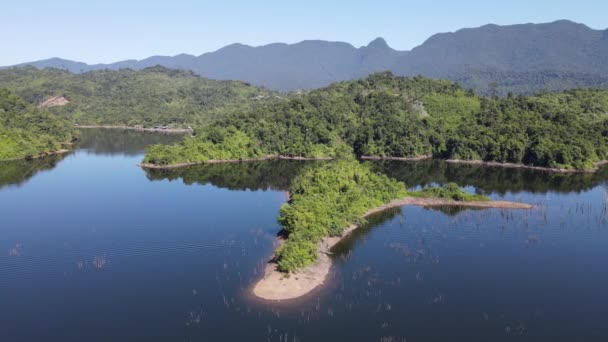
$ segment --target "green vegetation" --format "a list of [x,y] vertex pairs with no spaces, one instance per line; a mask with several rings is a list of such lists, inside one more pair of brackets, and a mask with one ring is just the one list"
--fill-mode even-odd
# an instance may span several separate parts
[[77,134],[69,121],[57,117],[43,110],[38,109],[30,105],[7,89],[0,89],[0,160],[4,160],[34,157],[42,154],[56,151],[62,149],[62,143],[71,142]]
[[203,125],[230,112],[245,110],[255,106],[258,102],[279,100],[269,91],[236,81],[221,81],[209,80],[195,75],[190,72],[173,70],[161,67],[153,67],[138,71],[125,69],[117,71],[104,70],[75,74],[57,69],[46,69],[40,70],[32,67],[0,69],[0,86],[11,89],[30,103],[37,105],[52,97],[63,97],[69,102],[65,105],[48,108],[51,112],[64,116],[81,125],[120,125],[152,127],[157,126],[180,127]]
[[317,256],[317,243],[323,238],[329,236],[339,236],[352,222],[360,222],[367,211],[402,197],[406,195],[405,185],[380,174],[373,173],[368,166],[361,164],[354,160],[331,162],[314,165],[295,178],[290,191],[290,202],[281,206],[279,221],[285,232],[289,234],[287,241],[276,251],[276,257],[280,271],[290,272],[314,262]]
[[413,157],[430,155],[437,158],[491,161],[505,163],[516,163],[552,168],[585,170],[592,168],[594,163],[608,158],[608,91],[594,90],[574,90],[560,93],[531,96],[481,97],[451,82],[420,77],[396,77],[389,73],[375,74],[361,80],[336,83],[326,88],[303,93],[278,96],[274,93],[239,82],[207,80],[187,72],[155,67],[142,70],[96,71],[79,74],[73,74],[55,69],[38,69],[28,67],[0,70],[0,85],[11,88],[30,103],[38,104],[52,96],[62,96],[69,101],[66,105],[50,107],[48,111],[68,118],[79,124],[98,124],[182,127],[189,125],[197,127],[197,136],[174,146],[151,146],[145,161],[161,165],[204,162],[211,159],[247,159],[270,155],[316,158],[374,155],[384,157]]
[[464,191],[460,188],[458,184],[454,183],[449,183],[441,187],[426,187],[419,191],[412,192],[408,192],[408,195],[414,197],[437,198],[464,202],[483,201],[489,201],[490,199],[485,196],[474,194],[470,194]]
[[[231,112],[199,131],[198,136],[171,147],[150,147],[145,161],[163,165],[186,162],[203,162],[208,159],[238,159],[270,154],[307,157],[342,157],[354,154],[358,156],[371,155],[387,157],[413,157],[431,155],[437,158],[477,160],[526,164],[543,167],[571,169],[590,169],[595,162],[608,158],[608,91],[590,90],[578,90],[555,94],[543,94],[536,96],[481,97],[450,82],[416,77],[412,78],[396,77],[389,73],[380,73],[361,80],[337,83],[327,88],[290,96],[288,101],[267,101],[247,110]],[[231,134],[241,143],[233,144]]]
[[252,139],[246,134],[231,127],[226,128],[214,127],[214,128],[203,132],[199,138],[187,138],[179,144],[169,145],[158,144],[149,146],[144,162],[159,165],[164,165],[182,163],[201,163],[211,160],[239,160],[257,158],[265,156],[264,150],[260,148],[256,141]]
[[317,243],[327,236],[340,236],[347,227],[354,223],[361,224],[364,220],[364,214],[370,210],[407,196],[440,198],[468,202],[490,200],[486,197],[467,193],[454,183],[450,183],[442,187],[428,187],[416,192],[407,192],[405,184],[382,174],[374,172],[369,163],[360,163],[351,159],[311,165],[295,178],[290,189],[290,200],[280,208],[279,222],[288,236],[287,240],[275,253],[278,269],[283,272],[291,272],[315,262],[317,255]]
[[303,169],[322,162],[323,161],[304,161],[276,160],[241,163],[219,163],[198,165],[180,168],[160,169],[144,169],[147,178],[152,181],[161,180],[180,180],[189,185],[196,184],[211,184],[217,187],[233,190],[264,190],[288,191],[293,180]]

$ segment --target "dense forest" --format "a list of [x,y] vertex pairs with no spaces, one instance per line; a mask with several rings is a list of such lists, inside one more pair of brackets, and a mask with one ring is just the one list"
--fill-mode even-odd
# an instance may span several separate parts
[[249,110],[231,112],[209,125],[197,131],[197,136],[171,146],[151,146],[145,158],[146,162],[161,165],[180,163],[204,162],[210,159],[243,159],[271,155],[281,155],[293,157],[341,157],[355,154],[359,156],[404,157],[432,156],[437,158],[475,160],[522,164],[563,169],[591,169],[594,163],[608,158],[608,91],[594,90],[577,90],[533,96],[481,97],[451,82],[420,77],[408,78],[395,76],[390,73],[378,73],[361,80],[336,83],[330,87],[292,96],[286,101],[263,102]]
[[396,199],[404,197],[406,193],[405,185],[380,174],[372,172],[369,167],[355,161],[342,161],[318,164],[306,169],[294,179],[290,189],[290,201],[282,206],[280,211],[279,222],[288,235],[288,239],[275,253],[279,271],[290,272],[314,262],[317,256],[317,243],[324,237],[341,235],[344,229],[352,223],[360,222],[367,211]]
[[272,92],[236,81],[214,81],[197,76],[188,71],[173,70],[162,67],[152,67],[139,71],[125,69],[118,71],[101,70],[78,74],[51,68],[40,70],[32,67],[0,69],[0,86],[12,89],[31,104],[39,105],[51,98],[60,98],[61,102],[47,105],[50,112],[72,119],[76,124],[89,125],[120,125],[152,127],[157,126],[182,127],[206,124],[217,116],[224,116],[226,113],[248,109],[262,100],[279,100]]
[[196,136],[170,146],[153,145],[149,149],[144,162],[160,165],[205,162],[209,160],[233,160],[257,158],[272,155],[314,158],[338,158],[350,156],[409,157],[431,156],[436,158],[474,160],[523,164],[551,168],[584,170],[593,168],[594,163],[608,158],[608,91],[584,89],[534,95],[480,96],[452,82],[418,77],[397,77],[389,73],[378,73],[361,80],[336,83],[326,88],[305,92],[281,95],[240,82],[207,80],[188,72],[155,67],[137,71],[125,69],[118,71],[105,70],[74,74],[55,69],[40,70],[27,67],[0,70],[0,85],[9,87],[31,104],[42,104],[45,112],[70,119],[77,124],[96,124],[183,127],[190,125],[196,127]]
[[365,216],[368,211],[380,207],[393,201],[408,196],[415,197],[438,198],[460,202],[487,201],[487,197],[465,192],[456,183],[449,183],[440,187],[426,187],[419,191],[408,192],[404,183],[374,171],[369,163],[362,163],[353,159],[310,164],[295,177],[291,185],[289,201],[281,207],[278,220],[288,238],[275,252],[275,258],[280,272],[291,272],[313,263],[317,258],[318,249],[317,243],[327,236],[341,236],[346,228],[353,224],[361,224],[365,222]]
[[62,143],[68,143],[73,141],[78,134],[69,121],[34,107],[7,89],[0,89],[0,160],[7,160],[33,157],[52,152],[62,149]]

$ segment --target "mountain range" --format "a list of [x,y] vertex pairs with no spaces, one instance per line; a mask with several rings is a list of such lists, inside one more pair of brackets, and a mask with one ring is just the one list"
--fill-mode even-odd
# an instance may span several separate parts
[[391,71],[396,75],[413,76],[418,75],[455,81],[482,94],[531,93],[542,91],[556,91],[579,87],[608,87],[608,30],[594,30],[584,25],[564,20],[549,23],[500,26],[491,24],[475,28],[462,29],[452,33],[441,33],[432,36],[422,44],[409,51],[399,51],[390,47],[384,39],[378,38],[367,45],[357,48],[348,43],[310,40],[292,44],[277,43],[256,47],[239,44],[233,44],[215,51],[196,56],[185,54],[173,56],[155,56],[140,60],[127,60],[109,64],[89,64],[56,58],[24,63],[16,66],[30,65],[40,68],[50,67],[63,69],[76,73],[102,69],[141,69],[157,65],[176,69],[189,70],[206,78],[224,80],[238,80],[280,91],[292,91],[324,87],[334,82],[360,78],[376,72]]

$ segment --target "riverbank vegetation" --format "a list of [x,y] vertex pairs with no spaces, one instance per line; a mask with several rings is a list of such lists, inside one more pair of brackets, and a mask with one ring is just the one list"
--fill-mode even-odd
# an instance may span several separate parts
[[202,163],[212,160],[238,160],[258,158],[265,156],[265,151],[259,146],[258,142],[246,134],[232,127],[225,128],[219,127],[218,127],[201,132],[200,136],[196,138],[186,138],[181,142],[177,144],[169,145],[158,144],[149,146],[147,153],[144,159],[144,163],[159,165],[166,165],[182,163]]
[[[341,157],[349,155],[391,157],[417,157],[430,155],[437,158],[475,160],[523,164],[549,168],[582,170],[593,168],[593,163],[608,158],[608,91],[592,90],[580,90],[534,96],[481,97],[451,82],[417,77],[412,78],[396,77],[389,73],[380,73],[361,80],[337,83],[327,88],[290,96],[288,101],[265,102],[249,110],[232,112],[199,131],[197,137],[187,139],[181,144],[167,147],[153,146],[149,150],[145,160],[163,165],[176,163],[203,162],[207,159],[226,158],[246,158],[259,155],[282,155],[298,157]],[[234,145],[230,134],[234,134],[241,143]]]
[[35,108],[9,90],[0,89],[0,160],[6,160],[35,157],[41,155],[55,152],[62,149],[62,144],[73,141],[77,135],[71,123],[67,120],[58,117],[43,110]]

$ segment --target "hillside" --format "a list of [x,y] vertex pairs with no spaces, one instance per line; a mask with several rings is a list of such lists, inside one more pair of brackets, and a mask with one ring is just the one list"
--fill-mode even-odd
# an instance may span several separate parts
[[505,26],[487,25],[477,28],[463,29],[453,33],[443,33],[432,36],[420,46],[415,48],[393,68],[394,72],[401,75],[422,75],[435,78],[444,78],[456,81],[479,92],[487,94],[493,92],[492,83],[496,84],[498,93],[505,94],[509,91],[516,93],[530,93],[540,91],[557,91],[577,87],[608,87],[608,30],[594,30],[582,24],[562,20],[544,24],[526,24]]
[[398,75],[413,76],[418,75],[455,81],[482,94],[491,94],[495,92],[502,95],[512,92],[518,94],[532,94],[541,91],[560,91],[577,87],[608,87],[608,30],[594,30],[584,25],[565,20],[550,23],[512,25],[506,26],[490,25],[434,35],[422,44],[408,52],[394,50],[380,37],[366,46],[356,48],[347,43],[314,40],[291,44],[278,43],[255,47],[239,44],[232,44],[216,51],[197,56],[183,54],[175,56],[155,56],[142,60],[128,60],[110,64],[88,64],[55,58],[39,61],[23,63],[41,68],[49,67],[65,69],[77,73],[105,69],[142,69],[157,65],[190,71],[208,78],[222,80],[238,80],[280,91],[321,88],[337,81],[357,79],[379,71],[391,71]]
[[0,89],[0,160],[7,160],[33,157],[62,150],[62,143],[70,143],[77,135],[70,121],[55,116],[43,110],[37,109],[7,89]]
[[171,70],[163,67],[153,67],[138,71],[126,69],[116,71],[102,70],[76,74],[57,69],[39,69],[28,67],[0,70],[0,87],[10,88],[30,103],[39,105],[45,104],[50,112],[69,118],[80,124],[141,125],[147,127],[160,125],[180,127],[205,123],[209,121],[215,116],[222,115],[226,112],[255,104],[257,99],[274,98],[271,92],[236,81],[218,81],[205,79],[186,71]]
[[608,91],[581,90],[535,96],[510,96],[506,98],[481,97],[449,81],[437,81],[420,77],[411,78],[397,77],[389,73],[379,73],[357,81],[343,82],[280,102],[268,103],[253,110],[229,115],[199,132],[198,137],[185,139],[182,143],[170,146],[157,145],[150,147],[145,158],[146,163],[161,165],[184,163],[203,163],[209,160],[246,159],[275,155],[314,158],[340,158],[348,155],[411,158],[430,156],[447,159],[477,160],[521,164],[561,169],[591,169],[594,162],[608,158]]

